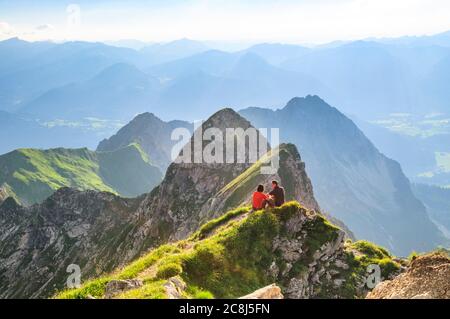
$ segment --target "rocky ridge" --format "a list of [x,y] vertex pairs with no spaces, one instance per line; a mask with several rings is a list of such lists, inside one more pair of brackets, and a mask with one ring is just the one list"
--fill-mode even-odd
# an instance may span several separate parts
[[94,298],[105,298],[108,286],[117,280],[142,280],[142,285],[124,290],[116,290],[112,298],[199,298],[200,296],[212,298],[235,298],[249,294],[258,289],[274,283],[279,286],[284,297],[289,299],[306,298],[360,298],[365,296],[369,290],[366,285],[367,265],[374,263],[380,264],[382,275],[386,278],[391,278],[401,272],[401,266],[383,249],[365,242],[345,242],[343,231],[331,224],[319,213],[305,208],[295,202],[288,202],[280,208],[251,212],[244,208],[229,212],[205,225],[187,239],[160,247],[123,268],[117,269],[110,275],[87,282],[80,289],[66,290],[56,297],[61,298],[87,298],[89,293],[95,290]]

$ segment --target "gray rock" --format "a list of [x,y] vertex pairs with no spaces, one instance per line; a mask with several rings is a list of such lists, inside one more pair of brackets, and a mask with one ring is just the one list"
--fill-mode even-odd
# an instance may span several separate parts
[[278,276],[279,272],[279,268],[276,263],[277,262],[273,261],[269,268],[269,276],[270,276],[274,279],[276,279]]
[[348,264],[347,264],[341,260],[337,259],[339,260],[336,260],[334,264],[335,264],[336,267],[346,270],[350,268],[349,267]]
[[119,294],[125,291],[141,287],[144,283],[140,280],[135,279],[132,279],[128,280],[112,280],[108,282],[105,288],[105,299],[110,299]]
[[183,293],[186,288],[186,284],[181,278],[177,276],[178,277],[173,277],[169,278],[167,282],[163,286],[165,290],[168,299],[182,299],[183,297]]

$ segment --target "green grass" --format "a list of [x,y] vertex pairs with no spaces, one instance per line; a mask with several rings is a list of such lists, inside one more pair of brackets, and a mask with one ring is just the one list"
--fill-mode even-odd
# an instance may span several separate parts
[[58,294],[57,297],[59,299],[86,299],[90,296],[95,298],[99,298],[104,295],[106,284],[113,278],[107,277],[103,277],[98,279],[92,280],[86,285],[81,288],[72,289],[66,290]]
[[163,264],[159,266],[156,274],[156,278],[163,279],[168,279],[172,277],[176,276],[182,273],[183,270],[182,267],[179,263],[173,262],[169,263]]
[[384,248],[367,241],[361,240],[352,244],[352,248],[360,252],[365,254],[368,258],[377,259],[390,258],[392,257],[388,251]]
[[147,157],[142,155],[142,150],[136,145],[132,145],[113,152],[94,152],[85,148],[79,149],[69,149],[59,148],[46,150],[32,149],[20,149],[0,156],[0,184],[8,188],[8,194],[14,197],[20,202],[27,205],[42,201],[49,196],[56,190],[63,187],[70,187],[81,190],[89,189],[109,192],[126,196],[136,196],[148,191],[161,181],[161,174],[157,168],[149,164]]
[[224,209],[228,209],[236,207],[241,204],[246,200],[246,197],[254,191],[259,184],[263,182],[266,177],[265,175],[262,175],[260,169],[264,162],[270,158],[270,153],[268,153],[233,180],[222,189],[219,191],[218,196],[225,193],[232,191],[231,195],[227,199],[224,205]]
[[[258,185],[266,183],[269,176],[265,174],[261,174],[261,168],[270,164],[275,156],[279,156],[280,168],[277,172],[286,191],[285,198],[288,200],[296,199],[293,193],[295,186],[295,181],[288,170],[286,171],[282,169],[284,162],[290,158],[300,158],[300,157],[296,148],[293,144],[282,144],[278,147],[271,150],[263,156],[255,163],[219,191],[217,197],[227,193],[230,193],[223,206],[225,210],[234,208],[242,205],[249,195],[254,191],[255,191]],[[266,187],[265,192],[270,191]]]
[[147,282],[141,288],[129,290],[122,293],[117,296],[117,298],[124,299],[166,299],[167,297],[166,293],[163,287],[165,280],[157,280],[159,281]]
[[365,241],[358,241],[356,242],[350,242],[346,243],[346,250],[347,264],[351,267],[347,270],[342,271],[346,278],[346,281],[342,287],[343,295],[347,298],[356,298],[358,293],[357,290],[363,279],[368,277],[367,268],[370,265],[376,265],[380,266],[382,280],[386,279],[399,270],[401,265],[397,262],[393,260],[393,258],[386,249],[372,243]]
[[187,283],[186,298],[230,298],[246,294],[272,282],[263,274],[272,261],[272,240],[279,232],[280,224],[283,219],[283,210],[289,215],[294,207],[301,207],[296,203],[287,203],[285,207],[272,210],[255,212],[243,219],[234,223],[229,227],[221,228],[225,220],[229,220],[246,212],[248,208],[239,209],[214,221],[207,227],[208,231],[219,229],[212,236],[202,240],[192,238],[178,243],[164,245],[137,260],[125,268],[117,271],[103,279],[95,279],[84,284],[81,288],[61,292],[56,298],[83,298],[90,294],[95,297],[101,296],[108,280],[137,278],[144,271],[154,267],[155,271],[153,276],[146,277],[144,286],[124,294],[119,297],[157,298],[162,296],[157,286],[165,281],[160,279],[178,275]]
[[201,226],[198,232],[194,233],[195,234],[191,237],[194,238],[202,239],[204,238],[208,235],[215,229],[216,229],[220,226],[225,224],[236,217],[244,214],[249,212],[250,211],[250,207],[241,207],[228,212],[219,217],[208,222]]
[[148,254],[143,257],[138,259],[120,271],[117,275],[117,279],[131,279],[137,276],[141,272],[153,265],[160,259],[168,254],[175,254],[180,252],[180,249],[172,245],[162,245]]
[[430,252],[423,253],[419,253],[414,251],[408,256],[407,260],[410,261],[411,261],[418,257],[431,254],[441,254],[450,258],[450,249],[439,246],[439,247]]
[[[267,271],[274,260],[283,268],[282,259],[273,252],[273,241],[275,237],[297,236],[286,231],[286,223],[296,214],[312,214],[296,202],[289,202],[281,207],[254,212],[241,219],[237,218],[246,212],[248,208],[236,209],[206,224],[195,234],[186,240],[161,246],[135,261],[128,266],[105,277],[87,282],[81,288],[62,292],[56,298],[82,298],[88,296],[101,297],[104,293],[104,288],[108,280],[139,278],[144,281],[144,286],[122,293],[119,298],[166,298],[163,286],[169,277],[178,276],[185,282],[187,287],[182,295],[187,298],[235,298],[252,292],[273,282],[273,278],[268,277]],[[350,269],[346,270],[339,270],[346,280],[340,292],[344,297],[354,298],[358,295],[357,288],[361,276],[367,275],[366,270],[369,264],[379,264],[382,270],[382,275],[386,276],[398,270],[399,266],[385,249],[364,241],[354,242],[347,242],[345,252]],[[308,235],[305,239],[303,257],[292,265],[289,276],[295,276],[307,270],[313,254],[326,243],[335,240],[339,229],[318,213],[312,218],[308,218],[302,229],[307,231]],[[321,286],[317,296],[325,298],[333,294],[333,288],[325,283]],[[287,283],[280,282],[281,287]]]

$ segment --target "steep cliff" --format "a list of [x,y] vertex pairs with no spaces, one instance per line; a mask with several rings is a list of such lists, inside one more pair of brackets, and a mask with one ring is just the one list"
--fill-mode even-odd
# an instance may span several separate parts
[[109,271],[131,258],[129,255],[132,248],[129,243],[123,240],[137,225],[137,217],[131,213],[137,209],[140,199],[124,199],[107,192],[86,191],[82,192],[67,188],[61,188],[41,204],[27,207],[20,206],[11,198],[6,199],[0,206],[0,298],[45,297],[64,286],[68,275],[66,269],[71,263],[81,266],[83,278]]

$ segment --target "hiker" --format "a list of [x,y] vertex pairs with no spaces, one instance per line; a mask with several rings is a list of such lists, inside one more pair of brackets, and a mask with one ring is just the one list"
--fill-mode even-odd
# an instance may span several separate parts
[[271,195],[273,198],[275,207],[278,207],[283,205],[285,201],[285,195],[284,188],[279,186],[279,185],[278,181],[274,180],[272,182],[272,191],[268,194]]
[[258,185],[256,192],[253,193],[252,201],[253,211],[264,209],[267,205],[271,206],[270,200],[270,196],[264,193],[264,186],[262,185]]

